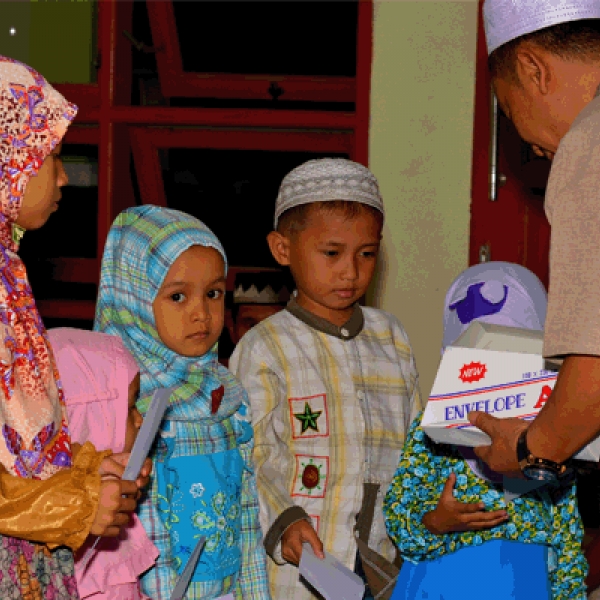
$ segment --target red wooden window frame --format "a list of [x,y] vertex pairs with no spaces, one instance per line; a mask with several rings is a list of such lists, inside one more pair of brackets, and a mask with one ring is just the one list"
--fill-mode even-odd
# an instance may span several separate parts
[[[256,74],[240,75],[235,74],[188,72],[184,71],[173,6],[171,1],[147,2],[148,11],[162,92],[165,97],[208,97],[226,99],[255,99],[271,100],[268,87],[274,82],[284,87],[286,100],[332,102],[355,102],[360,81],[360,74],[357,67],[357,77],[286,76],[282,75]],[[372,0],[359,0],[359,6],[357,30],[357,46],[371,35],[372,23]],[[357,52],[357,63],[360,62],[360,52]]]
[[[52,260],[57,281],[97,283],[101,257],[110,226],[119,211],[135,204],[129,169],[130,150],[132,150],[144,202],[165,203],[162,176],[158,159],[158,149],[167,147],[298,150],[347,153],[357,162],[368,165],[368,147],[372,45],[373,0],[358,0],[357,65],[355,78],[266,77],[261,81],[252,76],[232,81],[215,77],[203,78],[211,96],[222,87],[233,87],[240,98],[267,98],[265,82],[286,81],[286,98],[295,100],[350,101],[356,103],[354,112],[336,111],[179,108],[130,105],[131,83],[131,46],[123,31],[131,31],[133,4],[132,0],[98,0],[98,78],[95,84],[55,84],[56,88],[70,101],[78,105],[79,112],[65,139],[66,143],[98,145],[98,249],[96,259],[58,258]],[[153,28],[158,23],[156,46],[166,39],[165,52],[157,52],[158,71],[164,95],[199,96],[191,87],[186,87],[187,75],[198,80],[197,74],[185,74],[182,69],[171,3],[148,0],[149,15],[170,11],[170,17],[151,20]],[[93,319],[94,302],[45,299],[37,302],[44,317],[83,319]],[[224,133],[223,127],[246,131]],[[204,132],[201,142],[198,131]],[[160,27],[161,22],[171,28]]]
[[162,173],[159,157],[159,149],[175,148],[292,151],[346,153],[352,158],[355,151],[355,141],[352,132],[270,131],[240,130],[222,130],[210,129],[129,127],[129,131],[136,172],[145,174],[137,179],[143,204],[163,206],[167,205]]

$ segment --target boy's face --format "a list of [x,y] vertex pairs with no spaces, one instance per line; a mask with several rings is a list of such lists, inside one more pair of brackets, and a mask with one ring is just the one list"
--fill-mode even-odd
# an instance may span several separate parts
[[183,356],[192,357],[201,356],[207,353],[217,341],[222,331],[224,323],[225,272],[223,259],[219,252],[209,247],[193,246],[181,254],[170,268],[153,303],[153,309],[157,331],[163,343],[173,351]]
[[381,225],[373,214],[365,210],[355,218],[349,218],[341,212],[315,210],[310,213],[304,229],[289,236],[276,232],[269,234],[269,244],[274,257],[280,264],[289,266],[296,284],[298,304],[310,312],[339,326],[343,325],[351,316],[354,305],[365,293],[374,273],[381,236]]

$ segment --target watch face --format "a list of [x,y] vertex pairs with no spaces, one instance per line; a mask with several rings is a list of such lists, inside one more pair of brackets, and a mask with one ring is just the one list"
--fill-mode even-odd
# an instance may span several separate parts
[[539,466],[528,465],[523,469],[523,473],[527,479],[536,481],[555,482],[558,478],[556,473],[549,469]]

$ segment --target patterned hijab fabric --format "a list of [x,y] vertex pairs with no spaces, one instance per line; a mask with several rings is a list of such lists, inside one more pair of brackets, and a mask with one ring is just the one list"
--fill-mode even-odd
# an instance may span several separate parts
[[46,158],[60,141],[78,109],[68,102],[34,70],[14,60],[0,56],[0,105],[1,114],[0,155],[0,338],[0,425],[3,431],[0,446],[0,462],[13,474],[25,478],[46,479],[59,470],[71,466],[71,453],[63,395],[43,324],[36,308],[23,263],[15,253],[18,249],[18,237],[13,235],[13,224],[18,216],[27,183],[36,174]]
[[297,167],[285,176],[281,184],[275,206],[275,218],[274,225],[276,229],[280,215],[289,209],[301,205],[315,202],[336,201],[350,201],[362,203],[370,206],[384,214],[383,200],[380,193],[377,180],[369,169],[358,163],[346,159],[336,158],[326,158],[308,161]]
[[[167,416],[189,420],[200,418],[217,421],[232,415],[240,406],[242,393],[228,393],[239,390],[239,385],[230,372],[218,363],[217,344],[207,353],[199,357],[185,357],[169,349],[162,341],[157,332],[153,311],[153,302],[171,266],[183,252],[196,245],[213,248],[219,252],[227,265],[225,252],[216,236],[200,221],[189,215],[170,209],[146,205],[125,210],[116,219],[108,235],[102,263],[98,302],[94,329],[119,336],[140,367],[140,399],[137,406],[143,415],[148,409],[154,389],[174,387]],[[219,405],[218,417],[212,409]]]
[[483,14],[487,45],[489,54],[506,43],[524,35],[529,34],[548,27],[568,22],[586,19],[595,19],[600,18],[600,2],[596,0],[485,0],[483,8]]
[[448,290],[444,305],[444,322],[443,349],[450,345],[467,329],[471,322],[475,320],[487,323],[525,329],[543,330],[547,307],[547,296],[545,288],[535,274],[518,264],[497,261],[479,264],[467,269],[457,277]]

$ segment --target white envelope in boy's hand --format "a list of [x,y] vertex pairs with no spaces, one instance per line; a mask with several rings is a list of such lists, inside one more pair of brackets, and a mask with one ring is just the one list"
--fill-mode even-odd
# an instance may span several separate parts
[[322,595],[325,600],[363,600],[365,585],[361,578],[330,554],[325,553],[325,559],[319,559],[314,553],[310,544],[304,543],[299,568],[300,575]]

